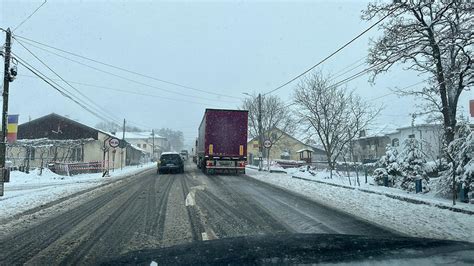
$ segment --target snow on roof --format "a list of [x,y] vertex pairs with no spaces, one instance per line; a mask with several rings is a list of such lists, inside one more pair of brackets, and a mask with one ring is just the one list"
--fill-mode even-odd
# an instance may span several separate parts
[[93,138],[81,139],[70,139],[60,140],[44,138],[40,138],[38,139],[20,139],[13,143],[9,144],[11,146],[19,146],[26,145],[34,147],[42,147],[58,145],[58,146],[67,145],[77,145],[88,142],[94,141],[94,139]]
[[396,131],[399,126],[400,125],[390,124],[378,124],[368,127],[370,128],[365,129],[365,136],[357,138],[358,139],[370,138],[375,137],[382,137],[388,134]]
[[[429,124],[423,123],[425,124],[414,124],[414,126],[413,127],[416,128],[428,127],[437,128],[443,126],[440,124]],[[412,128],[412,126],[411,125],[407,125],[402,127],[397,128],[397,130],[410,129]]]
[[179,153],[177,152],[164,152],[160,155],[171,155],[171,154],[175,155],[179,155]]
[[135,149],[144,153],[147,153],[147,151],[133,144],[130,144],[131,147]]
[[295,151],[298,153],[306,151],[311,151],[312,152],[315,150],[307,148],[305,148]]

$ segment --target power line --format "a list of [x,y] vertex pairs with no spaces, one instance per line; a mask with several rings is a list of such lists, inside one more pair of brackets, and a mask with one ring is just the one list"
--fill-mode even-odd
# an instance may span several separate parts
[[333,79],[337,78],[346,74],[360,67],[361,66],[366,65],[366,62],[362,62],[364,63],[359,64],[354,67],[349,69],[338,75],[333,76]]
[[17,26],[15,27],[13,31],[14,31],[24,24],[27,20],[31,18],[45,3],[46,5],[47,0],[43,0],[45,1],[37,8],[27,17]]
[[55,71],[50,67],[42,60],[30,50],[26,47],[19,41],[17,40],[18,43],[34,57],[42,64],[47,68],[65,83],[80,95],[86,99],[91,103],[91,106],[94,106],[96,109],[101,111],[106,114],[110,117],[115,119],[120,120],[120,119],[111,114],[109,114],[107,110],[104,109],[104,108],[97,104],[89,97],[73,86],[63,78]]
[[41,79],[57,91],[63,96],[71,100],[82,108],[87,111],[101,120],[105,121],[109,121],[111,120],[97,113],[90,109],[82,103],[79,101],[75,99],[70,95],[69,95],[65,89],[58,84],[47,79],[50,79],[45,75],[22,59],[17,57],[16,58],[19,63],[39,78]]
[[389,16],[393,14],[397,9],[397,7],[396,7],[376,22],[353,38],[335,51],[311,67],[295,77],[274,89],[263,94],[269,94],[274,92],[284,87],[309,72],[329,59],[352,43],[377,25]]
[[[219,108],[222,108],[222,106],[212,105],[210,105],[207,103],[193,101],[189,101],[184,99],[179,99],[166,97],[158,95],[139,92],[115,88],[114,87],[104,86],[87,83],[80,82],[68,80],[66,80],[70,83],[84,86],[103,89],[113,91],[120,92],[122,93],[135,95],[146,96],[160,99],[173,101],[185,103],[197,104],[203,106],[211,106]],[[37,78],[38,77],[34,76],[18,74],[18,76],[21,76],[33,78]]]
[[[107,63],[81,55],[71,52],[43,43],[21,36],[15,35],[16,37],[38,44],[58,51],[78,57],[92,62],[106,66],[112,68],[126,72],[139,76],[157,81],[176,86],[187,89],[201,92],[222,97],[231,98],[233,99],[238,98],[243,98],[241,97],[231,96],[217,93],[213,91],[209,91],[192,87],[169,81],[157,78],[144,74]],[[33,45],[30,42],[29,45]]]
[[[363,60],[367,58],[366,56],[363,57],[358,59],[347,66],[343,68],[332,75],[337,75],[342,72],[356,64]],[[358,66],[360,66],[359,64]],[[364,63],[365,65],[365,62]]]
[[178,95],[183,96],[194,98],[215,102],[215,101],[231,103],[235,103],[235,101],[229,101],[213,99],[192,95],[181,93],[174,91],[155,86],[135,80],[107,71],[84,63],[64,56],[54,52],[48,50],[26,42],[24,42],[36,48],[52,54],[67,60],[75,63],[95,70],[124,80],[144,86],[174,94]]

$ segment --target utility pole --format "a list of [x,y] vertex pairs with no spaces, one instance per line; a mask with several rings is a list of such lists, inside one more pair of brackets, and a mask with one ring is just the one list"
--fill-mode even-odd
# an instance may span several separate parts
[[262,104],[261,93],[259,93],[258,96],[258,124],[259,142],[259,171],[261,171],[263,162],[262,160],[263,154],[263,141],[262,122]]
[[2,130],[0,138],[0,168],[1,172],[0,183],[0,196],[4,195],[3,194],[3,183],[5,178],[6,172],[5,168],[6,154],[6,147],[7,127],[8,105],[9,87],[9,83],[13,80],[10,71],[11,47],[11,32],[9,27],[6,31],[5,53],[4,56],[4,69],[3,90],[3,94],[2,123]]
[[122,171],[123,168],[123,156],[124,150],[123,152],[125,140],[125,127],[126,121],[124,118],[123,123],[123,129],[122,142],[120,156],[120,165]]
[[154,129],[152,129],[152,160],[155,161],[155,136]]

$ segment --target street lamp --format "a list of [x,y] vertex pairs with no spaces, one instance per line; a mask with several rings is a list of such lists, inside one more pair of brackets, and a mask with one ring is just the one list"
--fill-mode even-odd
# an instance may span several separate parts
[[[262,115],[261,104],[262,106],[261,99],[261,93],[259,93],[258,96],[258,119],[257,117],[258,122],[258,126],[259,144],[259,171],[263,170],[262,169],[263,155],[263,143],[262,124]],[[243,94],[251,97],[255,97],[253,95],[244,92]]]

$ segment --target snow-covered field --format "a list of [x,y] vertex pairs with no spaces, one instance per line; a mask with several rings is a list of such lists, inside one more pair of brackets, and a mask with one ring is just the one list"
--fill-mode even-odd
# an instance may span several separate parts
[[27,174],[23,172],[15,171],[11,172],[10,182],[5,184],[4,196],[0,198],[0,220],[10,217],[14,215],[39,206],[63,197],[73,194],[77,192],[111,182],[145,170],[156,167],[156,163],[152,163],[139,166],[132,166],[126,167],[121,170],[117,169],[110,173],[110,177],[102,177],[101,173],[84,174],[71,176],[61,176],[54,173],[47,169],[44,169],[42,175],[38,175],[38,169]]
[[[356,186],[352,183],[353,190],[336,185],[343,185],[349,188],[347,177],[333,177],[333,179],[327,179],[328,174],[324,172],[319,172],[314,176],[306,172],[300,172],[295,169],[287,171],[289,173],[276,173],[260,172],[251,168],[246,168],[247,175],[259,180],[296,192],[323,204],[361,218],[368,221],[410,236],[458,240],[474,242],[474,215],[467,214],[437,207],[439,204],[449,206],[449,201],[432,197],[431,195],[411,194],[396,189],[369,185],[364,183],[364,176],[360,176],[361,186]],[[421,204],[397,199],[380,194],[397,195],[422,201],[429,204]],[[474,212],[474,205],[458,203],[457,208]],[[318,183],[291,177],[296,176],[318,181]],[[373,191],[378,193],[369,193],[363,190]]]

